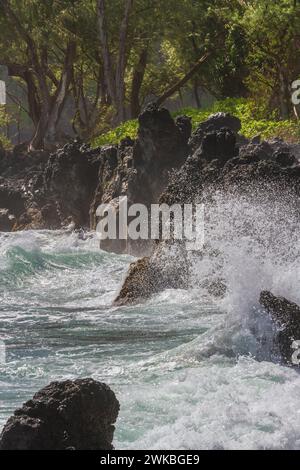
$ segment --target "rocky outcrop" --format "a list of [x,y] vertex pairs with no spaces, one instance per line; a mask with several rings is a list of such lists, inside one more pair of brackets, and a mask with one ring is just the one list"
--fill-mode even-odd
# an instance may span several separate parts
[[34,229],[57,229],[72,223],[74,228],[89,228],[89,209],[97,185],[98,177],[100,150],[91,148],[75,140],[49,156],[48,152],[32,152],[24,154],[17,151],[6,153],[0,160],[0,206],[7,211],[16,218],[11,230]]
[[76,228],[89,228],[89,213],[90,207],[98,181],[98,174],[101,158],[100,149],[92,149],[78,141],[75,141],[65,145],[64,147],[51,155],[45,168],[44,177],[44,192],[48,200],[52,202],[52,207],[56,206],[59,217],[61,223],[64,224],[68,221],[72,222]]
[[[187,254],[180,244],[174,245],[166,243],[159,244],[151,257],[144,257],[132,263],[131,264],[122,287],[115,301],[115,305],[123,305],[145,300],[152,295],[161,291],[166,288],[183,289],[187,288],[189,276],[187,258]],[[177,268],[180,264],[180,269]]]
[[[96,212],[99,205],[113,203],[118,217],[118,199],[123,196],[127,196],[128,204],[139,203],[149,206],[157,201],[160,194],[167,186],[170,170],[179,168],[185,160],[189,152],[188,141],[191,135],[191,120],[183,115],[174,121],[168,110],[150,104],[139,117],[139,127],[137,139],[126,138],[118,145],[108,145],[96,149],[92,149],[78,140],[71,142],[50,155],[45,152],[22,153],[22,147],[16,147],[15,151],[6,153],[0,157],[0,208],[8,210],[9,214],[15,217],[13,227],[5,222],[5,227],[12,230],[31,229],[56,229],[64,227],[95,229],[98,221]],[[131,253],[137,255],[152,251],[152,243],[138,241],[134,242],[121,240],[117,236],[117,240],[102,241],[101,247],[110,251]]]
[[144,257],[130,264],[129,270],[120,292],[115,301],[116,306],[135,302],[146,299],[148,297],[159,290],[159,286],[161,281],[161,274],[154,263],[151,263],[149,257]]
[[113,449],[112,443],[114,431],[114,424],[117,418],[119,410],[119,404],[113,392],[107,385],[97,382],[92,379],[80,379],[72,381],[54,382],[37,392],[32,399],[27,402],[10,417],[3,429],[0,439],[0,450],[62,450],[66,449],[87,450],[108,450]]
[[293,347],[293,341],[300,341],[300,307],[296,304],[289,301],[283,297],[276,297],[271,292],[263,291],[260,296],[260,303],[270,314],[272,318],[278,326],[276,341],[283,359],[287,364],[293,364],[292,357],[295,350]]
[[[168,182],[170,170],[179,168],[185,160],[189,152],[188,141],[191,134],[191,120],[184,116],[179,117],[174,121],[168,110],[152,104],[148,106],[139,117],[139,126],[137,140],[125,139],[117,146],[106,146],[101,151],[102,158],[99,173],[98,184],[90,211],[91,225],[94,229],[97,223],[96,210],[99,205],[111,203],[115,205],[117,217],[119,213],[118,198],[126,196],[129,204],[139,203],[149,207],[152,203],[156,203],[162,191],[166,186]],[[152,243],[148,241],[116,240],[105,240],[101,242],[101,247],[109,251],[126,252],[136,255],[145,254],[152,251]]]
[[[282,195],[287,192],[292,196],[292,200],[297,201],[300,195],[300,166],[298,161],[294,156],[289,145],[278,139],[271,142],[262,142],[258,139],[242,145],[237,143],[237,131],[239,127],[237,120],[232,118],[232,129],[224,127],[211,131],[208,123],[200,125],[190,140],[190,146],[194,149],[180,169],[172,172],[169,177],[169,182],[159,199],[159,203],[165,203],[171,206],[175,204],[189,204],[210,201],[213,194],[219,191],[235,195],[243,194],[251,197],[259,195],[272,201],[273,197],[278,197],[278,191]],[[183,255],[178,260],[174,258],[173,272],[184,267],[185,272],[188,272],[188,265],[182,263]],[[156,264],[156,270],[161,270],[164,265],[169,263],[169,255],[160,256],[159,268]],[[173,276],[168,277],[168,272],[164,277],[164,282],[160,284],[161,288],[172,286]],[[150,264],[156,263],[157,253],[160,249],[161,242],[159,242],[149,260]],[[132,285],[130,278],[133,274],[131,270],[125,282],[127,289]],[[125,297],[133,301],[136,290],[130,296],[127,291]],[[139,263],[134,272],[134,278],[138,278]],[[149,288],[144,288],[148,295],[154,283],[149,283]],[[152,291],[157,293],[157,283]],[[216,125],[217,117],[213,117],[212,120]],[[210,130],[205,134],[203,127]],[[180,248],[184,253],[184,245]],[[224,116],[220,114],[221,122]],[[156,272],[156,278],[160,274]]]
[[195,131],[191,137],[189,144],[192,153],[198,149],[201,145],[203,139],[206,134],[215,132],[219,131],[223,128],[231,129],[236,137],[241,128],[241,123],[239,119],[233,116],[228,113],[219,112],[212,115],[205,121],[200,124]]

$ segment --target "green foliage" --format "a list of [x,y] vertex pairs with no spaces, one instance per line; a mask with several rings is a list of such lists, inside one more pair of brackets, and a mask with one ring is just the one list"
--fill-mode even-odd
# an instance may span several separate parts
[[5,149],[7,149],[11,148],[11,142],[7,138],[4,133],[4,130],[9,123],[10,122],[10,118],[5,109],[5,106],[0,106],[0,149],[2,145]]
[[300,23],[300,4],[291,0],[275,0],[271,2],[267,0],[250,0],[243,3],[243,7],[239,15],[236,15],[234,20],[243,29],[248,46],[248,50],[245,58],[249,73],[245,79],[245,83],[251,95],[259,105],[264,105],[266,110],[271,111],[275,110],[282,119],[286,119],[292,115],[292,106],[290,96],[290,85],[300,74],[300,51],[299,47]]
[[276,120],[275,115],[270,113],[269,118],[264,118],[262,110],[258,108],[254,100],[243,98],[228,98],[223,100],[217,101],[210,108],[201,110],[190,108],[183,109],[174,115],[185,114],[191,117],[194,129],[202,122],[208,118],[210,114],[218,112],[227,112],[239,118],[242,125],[241,132],[246,138],[251,138],[257,135],[261,135],[262,138],[269,139],[276,136],[284,138],[287,140],[299,140],[300,136],[300,124],[292,120]]
[[130,120],[125,122],[116,128],[95,138],[92,142],[93,147],[101,146],[107,144],[116,144],[126,137],[136,138],[138,126],[138,120]]
[[[194,131],[199,124],[207,119],[212,114],[218,112],[226,112],[238,117],[241,121],[242,127],[241,132],[245,137],[250,138],[260,134],[263,139],[269,139],[277,136],[289,141],[295,141],[300,139],[300,127],[297,122],[290,120],[276,120],[271,114],[269,119],[261,118],[261,110],[257,108],[253,100],[242,98],[229,98],[215,102],[211,107],[202,109],[190,108],[185,108],[172,114],[174,118],[183,114],[191,117]],[[107,144],[118,144],[124,137],[129,136],[134,139],[137,134],[138,124],[137,120],[131,120],[124,123],[120,126],[95,138],[92,142],[92,146],[95,147]]]
[[[134,0],[130,15],[126,40],[126,48],[124,86],[125,90],[124,105],[134,118],[138,113],[139,106],[151,96],[158,97],[184,77],[206,51],[210,53],[209,59],[193,74],[187,85],[193,93],[198,107],[202,106],[200,89],[207,91],[218,100],[211,109],[190,109],[185,111],[192,115],[194,127],[212,112],[219,110],[228,110],[241,118],[245,135],[251,136],[255,133],[261,133],[265,138],[277,134],[298,137],[298,126],[290,120],[295,111],[291,102],[291,83],[300,77],[300,3],[293,0],[193,0]],[[10,75],[21,82],[23,88],[28,87],[23,70],[32,75],[31,92],[35,96],[38,107],[44,102],[44,87],[53,97],[64,67],[66,48],[70,40],[76,44],[76,56],[73,64],[72,82],[68,91],[76,104],[69,121],[83,139],[88,139],[116,125],[116,104],[109,94],[107,83],[114,82],[105,68],[97,27],[97,0],[5,0],[0,0],[0,64],[8,66]],[[105,18],[111,62],[112,75],[117,75],[120,46],[120,28],[124,15],[124,0],[105,0]],[[137,127],[136,121],[129,121],[108,133],[95,138],[96,143],[116,142],[126,135],[135,136]],[[28,34],[41,67],[33,67],[32,48],[28,46]],[[9,4],[20,24],[5,14],[5,4]],[[145,64],[141,65],[140,59],[146,50]],[[36,120],[31,111],[29,115],[36,127]],[[44,83],[42,83],[38,72],[43,72]],[[142,76],[135,81],[138,71]],[[240,97],[249,97],[246,102]],[[233,98],[229,102],[224,97]]]

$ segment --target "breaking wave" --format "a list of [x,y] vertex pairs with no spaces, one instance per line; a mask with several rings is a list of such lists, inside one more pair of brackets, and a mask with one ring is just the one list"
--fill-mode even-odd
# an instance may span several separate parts
[[[95,235],[44,231],[0,234],[0,334],[6,348],[6,362],[0,364],[0,421],[2,426],[13,410],[42,386],[55,379],[91,376],[106,382],[115,390],[121,404],[121,412],[116,427],[116,448],[178,448],[182,449],[221,448],[229,449],[300,448],[300,427],[298,413],[300,394],[300,378],[297,371],[282,365],[273,344],[275,329],[267,314],[258,305],[260,291],[266,289],[300,304],[300,278],[299,201],[293,195],[280,193],[274,200],[263,194],[244,197],[218,193],[206,203],[205,247],[202,253],[190,253],[191,284],[188,290],[165,290],[142,304],[115,308],[112,303],[126,273],[131,257],[100,252]],[[224,297],[215,297],[208,286],[221,284],[227,288]]]

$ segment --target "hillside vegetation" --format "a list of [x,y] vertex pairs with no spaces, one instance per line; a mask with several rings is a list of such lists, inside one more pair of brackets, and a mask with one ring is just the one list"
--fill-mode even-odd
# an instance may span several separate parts
[[[199,124],[207,119],[212,114],[218,112],[228,112],[236,116],[241,120],[242,126],[241,133],[246,137],[251,138],[259,134],[264,139],[269,139],[273,137],[281,137],[288,141],[297,141],[300,137],[300,127],[298,122],[294,120],[276,120],[274,116],[267,119],[263,118],[257,109],[255,109],[255,102],[249,99],[241,98],[228,98],[223,100],[217,101],[211,107],[202,109],[190,108],[184,108],[177,112],[173,113],[173,117],[184,114],[191,117],[193,129],[196,129]],[[109,131],[98,136],[92,140],[92,146],[95,147],[107,144],[117,144],[124,138],[128,136],[132,138],[136,138],[138,126],[138,121],[136,120],[129,120],[117,127]]]

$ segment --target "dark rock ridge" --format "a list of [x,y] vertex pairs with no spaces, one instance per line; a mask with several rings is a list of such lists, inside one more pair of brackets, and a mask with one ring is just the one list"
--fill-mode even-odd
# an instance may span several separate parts
[[7,153],[0,160],[0,208],[7,209],[15,221],[12,227],[8,226],[7,230],[36,229],[57,229],[72,223],[76,227],[88,227],[89,219],[89,207],[97,182],[97,175],[99,164],[97,160],[98,150],[87,149],[78,141],[74,141],[51,155],[45,152],[17,153]]
[[[168,182],[168,174],[171,169],[179,168],[185,160],[189,152],[188,141],[191,135],[191,120],[183,116],[174,120],[166,109],[151,105],[139,116],[139,129],[136,141],[126,137],[119,145],[107,145],[100,148],[93,149],[77,140],[66,145],[49,156],[46,152],[22,153],[20,146],[13,152],[4,153],[0,158],[0,209],[7,211],[8,216],[1,215],[1,227],[5,230],[36,229],[56,229],[70,225],[75,228],[95,229],[97,224],[96,210],[99,205],[112,202],[116,207],[120,196],[127,196],[129,204],[137,202],[148,205],[157,201],[160,194]],[[112,243],[102,242],[102,248],[118,252],[139,252],[138,242],[133,247],[121,240]]]
[[[128,204],[140,203],[149,207],[152,203],[163,202],[170,204],[192,202],[209,187],[220,188],[226,191],[246,190],[259,183],[263,186],[268,182],[299,191],[299,164],[294,155],[297,146],[288,144],[279,139],[262,143],[259,137],[249,141],[238,134],[241,124],[237,118],[224,113],[217,113],[200,125],[191,136],[191,120],[184,115],[174,120],[166,109],[150,104],[139,117],[139,127],[137,140],[126,138],[118,145],[109,145],[94,149],[77,140],[66,145],[49,156],[46,152],[23,153],[19,145],[14,152],[0,153],[0,230],[41,229],[58,229],[63,227],[95,229],[98,221],[96,211],[99,205],[112,203],[118,216],[120,197],[127,196]],[[156,248],[152,241],[138,241],[117,240],[101,241],[101,247],[110,251],[130,253],[136,255],[151,255]]]
[[271,292],[263,291],[260,296],[260,304],[268,311],[278,327],[276,342],[278,344],[281,355],[283,359],[287,364],[293,364],[292,357],[296,349],[292,347],[293,341],[300,341],[300,307],[296,304],[289,301],[283,297],[276,297]]
[[76,228],[84,227],[85,228],[89,227],[89,213],[90,207],[98,181],[98,174],[101,158],[100,149],[92,149],[79,141],[75,141],[65,145],[62,149],[51,155],[46,165],[44,175],[44,185],[43,189],[46,197],[51,203],[52,207],[56,206],[60,221],[65,223],[69,220],[74,223]]
[[105,384],[89,379],[78,379],[73,381],[53,382],[35,394],[33,398],[27,402],[10,417],[4,427],[0,437],[0,450],[62,450],[66,449],[87,450],[109,450],[113,449],[112,443],[114,431],[114,424],[117,418],[119,410],[119,403],[111,389]]
[[[128,204],[139,203],[148,206],[158,201],[159,196],[168,183],[169,171],[180,167],[189,153],[188,140],[191,134],[191,122],[189,118],[183,116],[179,117],[174,122],[168,110],[150,104],[139,117],[139,127],[137,139],[134,143],[131,139],[125,139],[117,146],[108,146],[103,148],[101,152],[102,157],[97,187],[91,209],[91,227],[96,228],[96,209],[100,204],[115,203],[118,215],[118,197],[127,196]],[[101,247],[110,251],[121,252],[126,252],[137,255],[144,254],[151,249],[152,243],[140,241],[136,242],[119,240],[113,241],[101,241]]]
[[[207,123],[201,124],[190,140],[190,147],[192,151],[180,169],[171,172],[169,176],[169,182],[159,198],[159,203],[165,203],[169,205],[205,202],[218,191],[234,195],[243,194],[250,197],[259,196],[272,202],[280,192],[281,196],[288,193],[296,206],[299,202],[300,190],[300,167],[298,159],[292,153],[293,147],[279,139],[268,142],[260,142],[260,138],[242,144],[237,142],[237,131],[239,127],[236,118],[228,118],[227,123],[232,125],[233,129],[223,127],[212,130]],[[163,248],[159,242],[147,263],[155,264],[159,258],[159,268],[156,267],[156,284],[151,278],[151,283],[146,286],[144,281],[138,291],[138,298],[142,297],[141,289],[145,288],[145,296],[151,295],[151,291],[156,292],[167,286],[180,288],[185,286],[180,277],[170,276],[170,271],[162,270],[162,266],[169,262],[172,250]],[[132,266],[124,285],[126,289],[122,289],[117,299],[118,303],[133,301],[137,290],[132,288],[132,295],[128,293],[128,288],[132,283],[130,278],[138,279],[138,263],[136,267]],[[184,264],[184,254],[177,260],[175,256],[172,272],[180,271],[189,272],[188,261]],[[225,118],[222,114],[211,118],[215,126],[219,116],[222,122]],[[171,240],[169,245],[177,245]],[[203,127],[210,132],[205,133]]]
[[241,123],[239,119],[227,113],[220,112],[210,116],[209,119],[201,123],[197,128],[193,134],[189,142],[190,149],[192,153],[200,147],[203,139],[206,134],[221,130],[223,128],[227,128],[231,129],[236,136],[241,129]]

